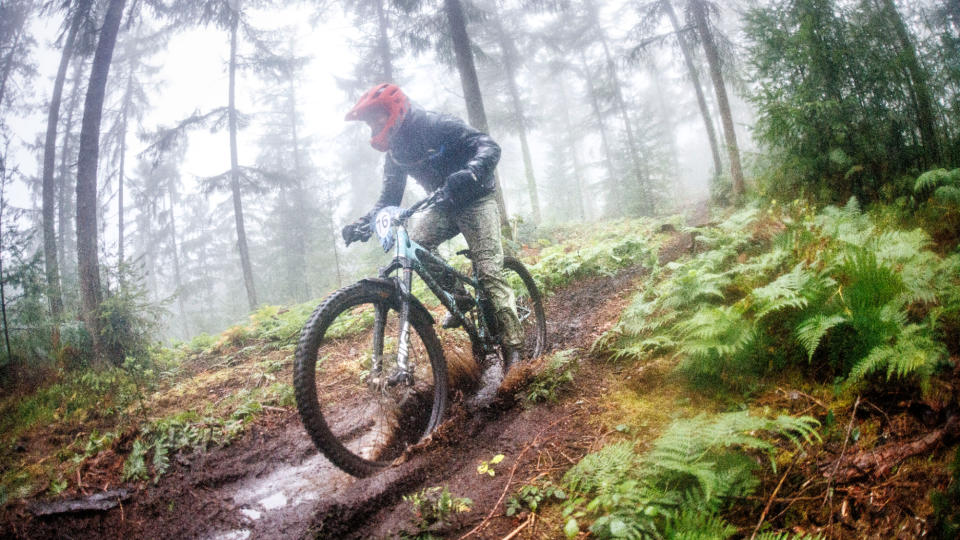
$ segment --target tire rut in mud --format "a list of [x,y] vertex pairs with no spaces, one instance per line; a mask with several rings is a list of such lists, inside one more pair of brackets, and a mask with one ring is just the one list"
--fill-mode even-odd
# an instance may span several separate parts
[[[180,464],[155,487],[148,486],[127,508],[94,515],[72,515],[46,520],[19,513],[16,528],[0,527],[0,532],[11,532],[13,537],[60,536],[65,530],[78,539],[110,536],[228,538],[340,538],[382,535],[391,529],[390,524],[410,515],[407,506],[399,504],[403,495],[458,476],[461,486],[476,484],[475,464],[478,459],[489,459],[491,449],[518,452],[528,436],[566,411],[532,410],[515,407],[511,396],[504,396],[490,407],[476,414],[454,411],[431,441],[408,457],[407,461],[366,479],[354,479],[337,470],[317,453],[294,413],[271,414],[234,445],[193,458],[190,463]],[[595,338],[613,323],[633,291],[632,285],[645,270],[637,265],[616,275],[586,279],[555,293],[546,303],[549,352],[565,349],[587,351]],[[677,234],[660,252],[661,263],[674,259],[691,248],[693,241]],[[284,496],[280,505],[270,491],[294,483],[301,496]]]

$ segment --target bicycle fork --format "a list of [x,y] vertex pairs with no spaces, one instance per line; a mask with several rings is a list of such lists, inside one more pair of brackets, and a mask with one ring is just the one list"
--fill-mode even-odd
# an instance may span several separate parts
[[[402,278],[396,280],[399,287],[399,296],[400,304],[399,321],[400,325],[397,348],[396,369],[386,380],[387,386],[394,386],[402,382],[409,386],[413,385],[413,370],[409,360],[410,306],[410,301],[412,281],[412,269],[408,261],[404,261],[402,274]],[[374,349],[371,370],[371,374],[377,377],[381,374],[383,366],[383,354],[387,309],[386,305],[378,306],[375,312],[374,329]]]

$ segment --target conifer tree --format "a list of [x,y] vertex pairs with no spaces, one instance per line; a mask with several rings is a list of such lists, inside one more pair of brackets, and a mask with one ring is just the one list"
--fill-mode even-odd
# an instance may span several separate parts
[[[101,339],[99,313],[102,296],[97,248],[97,175],[100,127],[107,80],[124,6],[126,0],[110,0],[99,36],[86,95],[80,142],[77,176],[77,238],[81,301],[81,316],[92,339],[95,361],[99,362],[105,360]],[[122,362],[122,358],[111,358],[114,363]]]
[[739,151],[732,114],[722,73],[721,59],[715,39],[714,32],[709,19],[709,14],[717,11],[716,5],[706,0],[688,0],[688,10],[695,27],[705,54],[713,83],[724,131],[733,185],[733,204],[739,204],[745,192],[744,181]]
[[55,155],[58,123],[63,89],[69,64],[75,48],[75,40],[84,20],[88,15],[93,0],[77,0],[76,4],[68,3],[67,23],[68,28],[61,55],[48,110],[47,128],[43,156],[42,183],[42,213],[44,244],[44,254],[49,302],[51,315],[56,320],[62,316],[63,302],[57,252],[57,243],[55,221],[55,193],[56,189],[54,176],[56,161]]

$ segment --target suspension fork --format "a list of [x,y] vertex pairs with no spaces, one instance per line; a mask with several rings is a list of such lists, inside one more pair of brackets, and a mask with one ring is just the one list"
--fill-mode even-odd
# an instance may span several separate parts
[[[400,258],[380,271],[380,277],[385,278],[394,270],[399,267],[402,271],[400,276],[393,279],[397,286],[400,305],[399,317],[400,325],[397,348],[396,370],[387,379],[388,386],[393,386],[401,382],[413,386],[413,370],[409,360],[409,346],[411,293],[413,272],[411,260],[404,258]],[[383,367],[383,354],[388,306],[384,303],[376,306],[374,314],[373,349],[373,355],[371,367],[371,374],[375,376],[381,375]]]
[[399,281],[400,289],[400,330],[398,342],[397,371],[387,383],[392,385],[403,381],[409,386],[413,386],[413,371],[409,361],[409,332],[410,324],[409,317],[410,313],[412,278],[413,271],[411,262],[407,259],[402,259],[403,271]]

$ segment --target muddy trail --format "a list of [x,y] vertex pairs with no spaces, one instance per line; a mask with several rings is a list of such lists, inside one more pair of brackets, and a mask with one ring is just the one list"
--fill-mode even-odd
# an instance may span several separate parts
[[[294,408],[270,408],[234,444],[202,453],[176,456],[169,472],[155,484],[147,483],[139,491],[123,495],[115,508],[38,516],[35,508],[23,505],[0,530],[15,537],[104,538],[124,537],[237,539],[258,538],[390,538],[417,531],[411,526],[411,505],[401,497],[428,487],[442,485],[455,494],[472,498],[474,508],[435,534],[452,537],[504,538],[519,524],[503,515],[505,499],[524,480],[568,468],[583,455],[602,446],[605,434],[589,420],[600,412],[607,365],[589,361],[589,349],[598,336],[614,324],[646,269],[637,266],[613,275],[579,281],[547,299],[548,351],[574,350],[580,366],[570,395],[558,405],[523,406],[515,394],[525,386],[539,366],[534,361],[511,371],[490,406],[470,413],[455,402],[444,425],[402,463],[370,478],[356,479],[338,470],[317,451],[307,435]],[[692,247],[692,237],[667,231],[671,235],[660,250],[660,261],[673,260]],[[477,464],[501,453],[507,457],[497,466],[497,477],[478,480]],[[700,206],[690,216],[693,223],[706,222],[706,206]],[[91,494],[118,486],[87,485]],[[116,468],[122,460],[103,460]]]

